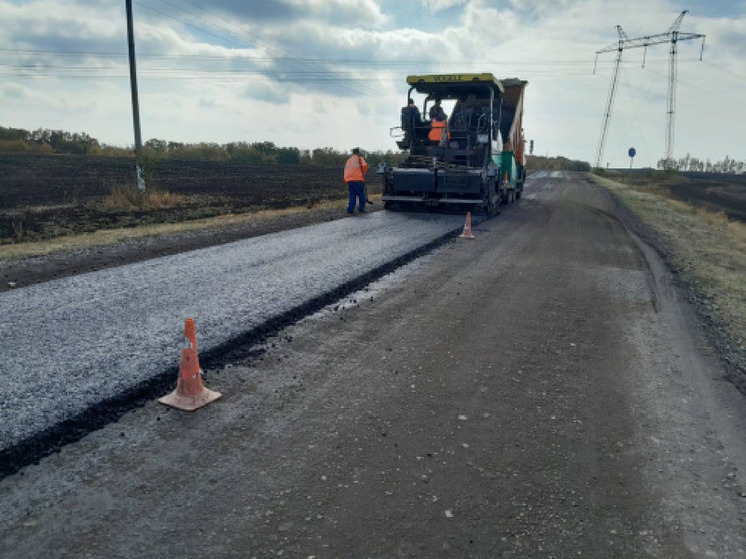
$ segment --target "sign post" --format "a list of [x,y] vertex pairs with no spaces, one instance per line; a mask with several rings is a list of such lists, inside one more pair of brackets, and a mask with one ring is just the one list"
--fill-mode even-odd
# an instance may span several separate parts
[[631,182],[631,174],[633,162],[633,160],[636,154],[636,151],[634,147],[630,147],[628,151],[628,154],[630,158],[630,164],[628,178],[628,182]]

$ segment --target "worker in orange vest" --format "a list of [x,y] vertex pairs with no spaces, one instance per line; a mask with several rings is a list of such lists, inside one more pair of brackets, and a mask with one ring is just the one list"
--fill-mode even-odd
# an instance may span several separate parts
[[429,114],[431,121],[431,129],[428,135],[428,139],[439,143],[446,133],[450,137],[447,128],[447,116],[441,105],[441,98],[436,98],[435,103],[430,109]]
[[354,148],[350,157],[345,164],[344,173],[344,179],[348,186],[349,192],[349,200],[347,213],[353,214],[357,200],[358,206],[358,211],[364,214],[366,201],[365,190],[365,175],[368,168],[368,164],[360,154],[359,148]]

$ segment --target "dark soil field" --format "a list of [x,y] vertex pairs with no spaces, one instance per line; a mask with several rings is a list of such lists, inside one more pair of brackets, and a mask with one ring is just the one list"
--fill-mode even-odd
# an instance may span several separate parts
[[626,170],[617,169],[608,173],[609,178],[623,182],[630,182],[637,186],[648,186],[661,189],[669,196],[697,207],[716,212],[721,212],[727,215],[729,219],[746,222],[746,175],[742,175],[711,173],[692,173],[688,172],[669,175],[662,172],[652,172],[648,170],[633,170],[630,176]]
[[683,177],[689,181],[669,187],[669,191],[677,198],[693,205],[716,211],[721,211],[725,213],[732,219],[746,222],[746,175],[717,174],[713,173],[682,173]]
[[174,195],[168,204],[143,210],[113,201],[112,192],[136,187],[134,159],[81,156],[47,156],[16,154],[0,154],[0,243],[31,241],[84,232],[165,222],[175,222],[260,209],[273,209],[312,204],[324,200],[345,198],[347,194],[341,169],[294,165],[250,165],[228,162],[163,160],[156,162],[147,173],[154,189]]

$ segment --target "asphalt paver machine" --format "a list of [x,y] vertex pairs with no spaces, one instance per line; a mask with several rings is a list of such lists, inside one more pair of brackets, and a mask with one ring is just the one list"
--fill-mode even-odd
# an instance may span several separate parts
[[[386,208],[393,209],[420,207],[431,208],[458,208],[495,214],[501,204],[507,204],[521,197],[525,178],[524,143],[522,126],[523,96],[527,82],[516,78],[498,79],[491,73],[475,74],[417,75],[407,76],[408,98],[413,100],[417,111],[408,106],[402,109],[400,126],[391,129],[399,148],[407,152],[406,160],[398,166],[381,165],[377,171],[383,176],[383,201]],[[452,102],[453,108],[445,123],[428,118],[430,109],[437,100]]]

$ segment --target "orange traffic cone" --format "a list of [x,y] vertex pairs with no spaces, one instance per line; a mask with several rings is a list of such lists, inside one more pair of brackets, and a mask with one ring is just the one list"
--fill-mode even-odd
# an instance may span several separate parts
[[193,411],[221,397],[221,393],[204,388],[202,381],[202,371],[199,365],[197,348],[195,323],[193,318],[187,318],[185,324],[185,348],[182,349],[179,375],[176,389],[166,396],[160,398],[159,402],[184,411]]
[[466,220],[463,232],[459,237],[469,239],[473,239],[475,238],[471,230],[471,213],[467,212]]

